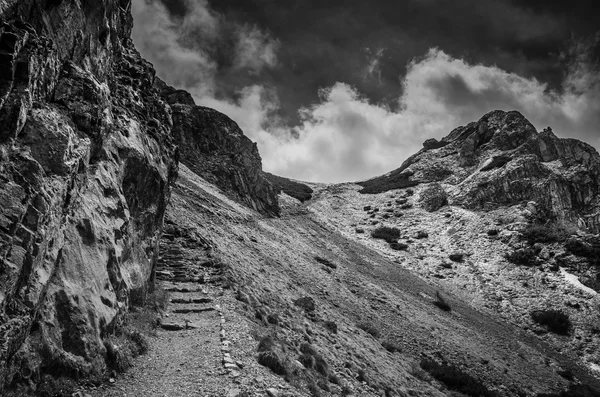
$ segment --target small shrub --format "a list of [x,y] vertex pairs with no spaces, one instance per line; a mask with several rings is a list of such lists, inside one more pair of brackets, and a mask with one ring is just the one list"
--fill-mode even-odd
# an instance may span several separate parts
[[337,324],[333,321],[325,321],[324,325],[326,329],[327,329],[332,333],[337,333],[338,329]]
[[405,198],[399,198],[395,200],[396,203],[400,205],[405,204],[409,201]]
[[363,209],[365,211],[369,211],[373,208],[370,206],[364,206]]
[[365,370],[361,368],[356,372],[358,373],[357,380],[360,382],[368,382],[368,380]]
[[327,392],[331,392],[331,390],[329,386],[328,382],[322,379],[317,382],[318,387]]
[[258,363],[270,369],[275,373],[279,375],[287,375],[287,369],[283,361],[276,352],[270,350],[268,351],[264,351],[260,352],[257,359]]
[[265,336],[261,338],[257,347],[257,351],[260,352],[269,351],[273,349],[274,343],[273,339],[269,336]]
[[575,238],[571,238],[566,241],[565,247],[567,251],[574,255],[587,258],[589,264],[596,266],[600,266],[600,242],[597,238],[590,241],[584,242],[579,239]]
[[391,353],[397,352],[401,352],[401,349],[399,345],[394,342],[390,340],[385,340],[381,343],[384,348]]
[[402,205],[401,204],[400,208],[405,210],[408,209],[412,208],[414,206],[410,203],[407,203]]
[[521,231],[524,239],[531,245],[538,243],[552,243],[565,241],[571,234],[576,231],[572,228],[567,228],[566,226],[557,224],[531,224]]
[[432,360],[426,359],[420,362],[421,368],[426,371],[437,380],[445,385],[448,389],[459,392],[472,397],[500,397],[497,393],[489,390],[482,382],[470,375],[464,372],[460,369],[449,364],[439,364]]
[[[65,377],[60,377],[56,378],[50,375],[44,375],[40,383],[37,387],[37,391],[36,395],[44,397],[65,396],[70,396],[75,392],[78,387],[77,383],[73,380],[69,378]],[[23,394],[26,395],[31,395],[29,394]]]
[[322,396],[321,392],[319,388],[314,382],[315,381],[312,381],[307,384],[307,387],[309,391],[313,397],[320,397]]
[[373,324],[365,322],[363,322],[358,324],[357,323],[357,327],[361,329],[370,335],[374,338],[379,338],[380,333],[379,331]]
[[316,305],[314,299],[311,297],[303,297],[298,299],[293,302],[296,306],[303,308],[306,312],[312,312],[316,309]]
[[399,229],[391,227],[380,227],[372,231],[371,236],[376,239],[382,239],[389,243],[396,242],[399,238],[401,233]]
[[451,311],[451,307],[450,306],[444,299],[439,292],[436,292],[436,300],[432,303],[439,308],[444,311]]
[[490,236],[497,236],[499,233],[500,232],[496,229],[491,229],[487,231],[487,235]]
[[417,239],[421,239],[428,238],[428,233],[425,231],[421,231],[423,230],[419,231],[418,230],[416,237]]
[[280,321],[279,318],[278,314],[269,314],[267,317],[267,322],[270,324],[274,325],[278,325]]
[[518,265],[529,266],[535,266],[538,264],[538,260],[537,255],[534,249],[530,248],[520,248],[510,253],[505,256],[507,260],[513,263]]
[[568,335],[571,328],[571,323],[568,315],[560,311],[556,310],[538,310],[531,313],[531,318],[538,324],[546,326],[548,330],[556,334],[563,335]]
[[449,259],[452,261],[457,262],[463,262],[464,258],[464,254],[462,253],[453,253],[449,255]]
[[329,365],[323,357],[316,350],[311,344],[307,343],[302,343],[299,350],[303,354],[300,356],[300,360],[305,367],[311,369],[315,369],[317,372],[326,377],[329,377],[330,373]]
[[390,248],[394,250],[403,251],[408,250],[409,247],[408,244],[404,243],[397,242],[393,242],[389,244]]
[[357,228],[356,227],[355,232],[359,234],[363,234],[365,232],[364,229],[360,228]]

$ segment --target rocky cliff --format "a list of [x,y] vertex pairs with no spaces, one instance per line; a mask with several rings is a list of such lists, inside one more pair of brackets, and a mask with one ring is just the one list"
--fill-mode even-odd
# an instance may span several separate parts
[[196,105],[190,94],[184,91],[174,89],[157,79],[156,85],[173,110],[173,133],[181,152],[181,162],[197,174],[219,187],[235,199],[260,212],[271,215],[279,215],[279,208],[276,191],[262,170],[262,164],[256,143],[247,138],[235,122],[216,110]]
[[[440,141],[433,139],[425,141],[423,149],[405,161],[400,168],[386,175],[362,183],[364,193],[376,193],[396,188],[413,186],[426,183],[441,183],[440,197],[450,203],[472,209],[488,209],[522,202],[534,201],[535,216],[545,219],[570,222],[593,231],[600,231],[600,203],[597,198],[600,187],[600,156],[594,148],[578,140],[558,138],[549,128],[539,132],[518,112],[493,111],[483,116],[479,121],[457,128]],[[428,202],[431,197],[423,198]]]
[[135,50],[129,38],[132,23],[129,1],[109,0],[89,2],[33,1],[0,1],[0,240],[0,385],[21,379],[36,381],[41,373],[50,372],[74,376],[101,375],[105,369],[106,350],[103,339],[114,327],[132,300],[142,298],[147,292],[158,253],[158,244],[171,185],[177,173],[177,150],[171,135],[172,121],[170,109],[153,87],[154,70]]

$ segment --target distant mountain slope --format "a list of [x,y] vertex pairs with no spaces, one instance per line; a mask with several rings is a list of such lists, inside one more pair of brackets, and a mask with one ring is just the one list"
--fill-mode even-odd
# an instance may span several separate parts
[[275,175],[265,172],[266,177],[270,181],[277,191],[282,191],[292,197],[304,202],[312,198],[313,189],[306,185],[302,183],[286,178]]
[[[496,214],[479,213],[454,207],[431,213],[415,205],[424,186],[416,186],[414,196],[406,196],[407,189],[376,195],[360,195],[353,184],[319,185],[312,200],[302,203],[290,199],[283,207],[281,218],[263,218],[220,194],[215,188],[183,166],[167,214],[168,223],[210,242],[215,259],[221,262],[231,289],[223,293],[238,301],[227,309],[243,319],[235,328],[251,329],[252,339],[240,338],[232,343],[232,354],[244,364],[235,383],[242,392],[259,395],[267,388],[289,395],[423,396],[453,395],[452,388],[463,387],[472,396],[535,396],[539,393],[567,389],[570,382],[560,374],[594,385],[600,385],[579,355],[585,353],[587,359],[593,358],[599,344],[591,341],[595,296],[582,296],[556,273],[545,275],[554,288],[533,280],[539,269],[522,270],[499,261],[507,247],[501,238],[490,238],[485,232]],[[573,331],[568,337],[549,335],[529,319],[529,311],[548,306],[561,308],[573,318]],[[369,234],[381,224],[399,228],[401,240],[409,245],[407,251],[392,251]],[[437,373],[438,380],[423,369],[433,362],[449,372],[450,380]],[[460,263],[447,259],[450,254],[468,249],[468,256]],[[440,294],[451,310],[445,311],[435,305]],[[372,219],[363,208],[368,206],[378,210]],[[565,310],[564,301],[580,305]],[[400,218],[391,215],[402,210]],[[530,287],[520,285],[529,279]],[[406,203],[415,204],[400,210]]]
[[536,201],[540,215],[559,220],[564,220],[585,226],[591,230],[600,230],[600,156],[592,146],[577,140],[557,138],[549,128],[539,133],[519,112],[492,111],[478,121],[457,128],[440,141],[432,140],[425,141],[423,149],[405,161],[400,168],[380,177],[359,183],[363,188],[360,193],[379,193],[399,188],[440,181],[447,193],[449,202],[469,208],[492,208],[499,205],[508,205],[522,201]]

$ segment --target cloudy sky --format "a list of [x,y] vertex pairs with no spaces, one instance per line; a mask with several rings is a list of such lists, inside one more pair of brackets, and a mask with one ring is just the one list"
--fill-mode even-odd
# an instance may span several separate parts
[[480,118],[486,112],[497,109],[521,111],[539,130],[550,125],[558,136],[580,138],[600,149],[600,27],[593,0],[554,2],[539,0],[302,0],[133,0],[134,41],[143,56],[154,64],[159,76],[171,85],[190,91],[198,104],[215,108],[230,116],[259,147],[265,171],[306,181],[334,182],[362,180],[395,169],[428,138],[442,138],[454,128]]

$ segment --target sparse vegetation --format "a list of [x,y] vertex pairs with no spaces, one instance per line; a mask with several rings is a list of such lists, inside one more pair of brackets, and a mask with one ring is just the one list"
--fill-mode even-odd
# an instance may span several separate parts
[[535,223],[533,224],[529,224],[526,228],[521,231],[524,239],[531,245],[538,243],[550,243],[563,242],[576,231],[574,229],[561,224],[549,223],[543,224]]
[[565,244],[565,249],[570,253],[577,256],[586,258],[589,263],[596,266],[600,266],[600,242],[597,238],[591,239],[588,241],[583,241],[578,238],[569,238]]
[[147,352],[149,348],[148,337],[156,335],[156,329],[159,324],[159,312],[166,309],[169,299],[168,293],[161,288],[157,287],[152,293],[145,295],[144,299],[136,299],[135,301],[139,306],[134,306],[131,311],[124,316],[120,324],[116,326],[114,332],[105,339],[104,343],[107,353],[107,363],[109,367],[118,372],[124,372],[131,367],[134,358]]
[[454,262],[463,262],[464,258],[464,254],[462,253],[453,253],[449,255],[449,259]]
[[433,304],[439,308],[444,311],[451,311],[451,309],[450,305],[449,305],[438,291],[437,293],[436,291],[436,298]]
[[315,302],[313,298],[309,297],[303,297],[298,299],[293,302],[296,306],[303,308],[306,312],[313,312],[316,308]]
[[427,232],[425,231],[420,230],[419,232],[418,230],[416,237],[417,239],[421,239],[428,238],[429,236]]
[[328,379],[331,372],[329,366],[325,359],[316,350],[311,344],[307,343],[302,343],[299,349],[301,353],[299,360],[305,367],[309,369],[314,369],[318,373]]
[[324,324],[325,328],[329,330],[332,333],[337,333],[338,329],[337,324],[333,321],[325,321]]
[[372,232],[371,236],[376,239],[382,239],[389,243],[397,242],[399,238],[401,233],[399,229],[391,227],[387,227],[379,227]]
[[399,242],[393,242],[389,244],[389,245],[391,249],[399,251],[404,251],[408,250],[409,246],[408,244]]
[[520,248],[509,253],[505,256],[507,260],[515,264],[525,266],[537,266],[538,262],[537,254],[534,249],[528,247],[526,248]]
[[501,397],[495,392],[491,391],[479,380],[458,368],[449,364],[440,364],[430,359],[426,359],[420,362],[420,367],[426,371],[437,380],[445,385],[448,389],[459,392],[472,397]]
[[369,334],[375,338],[378,338],[380,335],[380,331],[372,324],[368,322],[362,322],[358,324],[356,326]]
[[272,370],[275,374],[282,375],[286,375],[288,371],[287,370],[286,366],[283,361],[280,357],[275,351],[271,350],[261,351],[259,354],[257,359],[258,363]]
[[400,352],[401,352],[401,349],[399,345],[393,341],[388,339],[385,340],[381,342],[381,343],[384,348],[391,353]]
[[531,313],[531,317],[533,321],[548,328],[548,330],[556,334],[563,335],[568,335],[570,331],[571,327],[571,322],[568,315],[558,310],[536,310]]
[[295,198],[302,202],[304,202],[311,199],[313,191],[310,187],[304,184],[282,177],[278,176],[265,172],[265,175],[269,181],[277,191],[282,191],[290,196]]

